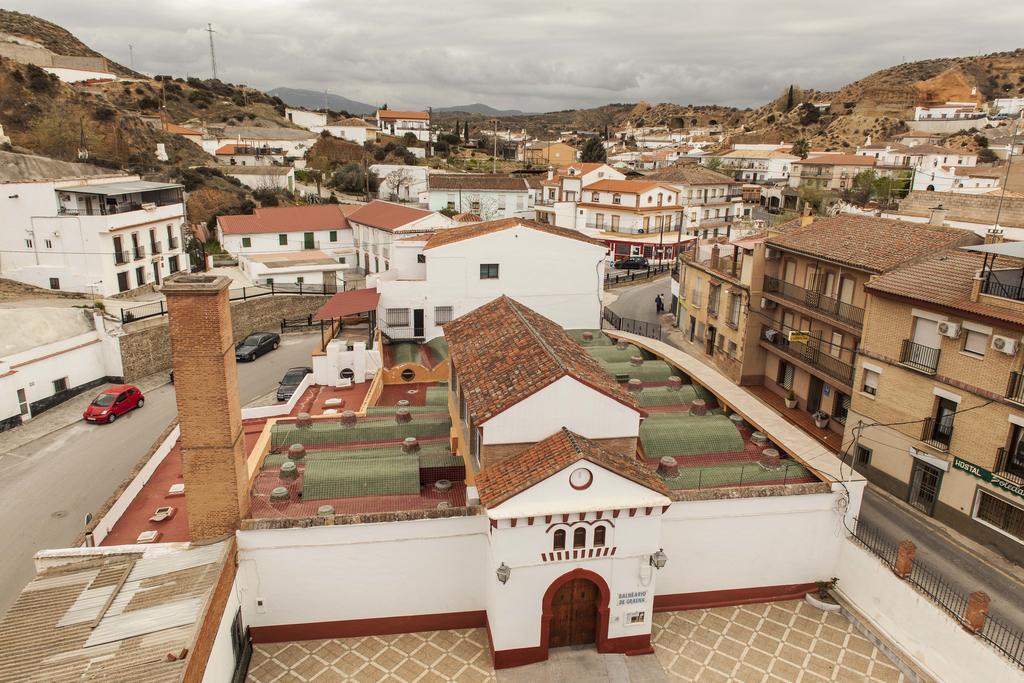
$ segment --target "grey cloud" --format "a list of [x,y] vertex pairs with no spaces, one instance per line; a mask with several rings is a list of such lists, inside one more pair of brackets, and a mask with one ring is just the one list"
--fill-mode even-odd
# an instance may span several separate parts
[[62,25],[98,51],[127,64],[129,42],[134,46],[136,68],[148,73],[210,76],[206,21],[214,25],[220,76],[266,89],[278,86],[323,89],[362,101],[417,108],[484,101],[495,107],[546,110],[634,101],[757,106],[777,95],[790,81],[821,90],[831,89],[881,68],[907,60],[1007,50],[1019,47],[1019,27],[1024,21],[1024,4],[1016,0],[992,0],[981,10],[966,11],[962,0],[863,0],[853,3],[830,0],[788,0],[778,3],[750,0],[696,4],[679,0],[573,0],[558,2],[534,0],[392,0],[386,4],[331,0],[175,0],[84,2],[77,0],[7,0],[5,7],[38,15]]

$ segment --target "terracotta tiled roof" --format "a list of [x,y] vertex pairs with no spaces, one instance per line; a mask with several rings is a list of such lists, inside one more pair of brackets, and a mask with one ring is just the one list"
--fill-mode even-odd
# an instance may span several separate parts
[[[302,206],[257,208],[252,215],[225,215],[218,217],[218,225],[225,234],[280,233],[320,230],[337,230],[351,228],[340,205],[336,204],[321,204]],[[248,167],[237,167],[240,174]]]
[[570,169],[577,169],[577,175],[584,175],[607,165],[606,163],[600,162],[578,162],[558,169],[557,172],[563,175],[568,175]]
[[592,239],[578,231],[532,220],[516,218],[506,218],[457,227],[434,232],[429,238],[424,249],[430,249],[492,233],[512,228],[522,227],[582,242],[596,246],[605,247],[603,243]]
[[428,175],[428,182],[430,190],[494,190],[524,192],[528,190],[526,182],[521,178],[498,174],[474,174],[443,173]]
[[676,185],[725,185],[740,184],[736,180],[730,177],[692,163],[679,165],[657,171],[646,176],[646,180],[669,183]]
[[335,126],[348,127],[353,127],[376,128],[376,126],[369,124],[363,119],[355,117],[351,117],[342,119],[333,122],[329,125]]
[[667,489],[660,477],[629,454],[611,453],[592,441],[563,428],[553,435],[537,443],[518,454],[480,471],[476,479],[481,503],[486,507],[492,508],[581,460],[585,460],[659,493],[667,496]]
[[834,217],[819,217],[806,226],[766,240],[766,245],[876,273],[885,272],[903,263],[939,250],[978,243],[980,239],[972,231],[868,216],[841,214]]
[[966,167],[958,166],[953,168],[955,176],[975,177],[1002,178],[1005,173],[1005,168],[981,167]]
[[215,150],[215,154],[220,155],[231,155],[235,154],[236,148],[246,148],[247,146],[243,145],[229,144],[225,144]]
[[876,160],[872,157],[853,154],[823,154],[823,155],[800,160],[793,163],[804,165],[850,166],[873,166]]
[[624,180],[602,179],[589,184],[582,188],[585,191],[602,191],[613,192],[636,193],[648,191],[660,187],[675,192],[675,188],[659,182],[646,180]]
[[434,212],[385,201],[375,200],[360,207],[348,215],[349,219],[360,224],[390,232],[421,219],[431,216]]
[[383,110],[377,110],[377,116],[382,119],[430,120],[428,112],[422,111],[405,111]]
[[[984,254],[953,249],[895,269],[889,272],[871,279],[864,287],[873,295],[894,296],[953,309],[1012,324],[1024,329],[1024,313],[971,300],[971,294],[975,273],[983,266]],[[1012,259],[1000,259],[999,266],[1024,265]]]
[[563,377],[571,377],[638,411],[634,398],[589,354],[557,324],[507,296],[502,296],[443,326],[448,341],[450,357],[466,400],[472,420],[477,425],[502,412]]
[[453,215],[452,219],[458,223],[474,223],[483,221],[482,217],[477,214],[470,212],[463,212]]
[[970,155],[971,153],[962,151],[958,151],[932,144],[920,144],[912,147],[908,150],[911,155],[948,155],[955,156]]

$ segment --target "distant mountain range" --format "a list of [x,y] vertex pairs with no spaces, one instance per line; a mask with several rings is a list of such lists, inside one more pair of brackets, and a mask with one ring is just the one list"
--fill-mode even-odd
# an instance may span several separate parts
[[[281,98],[287,105],[314,110],[322,109],[324,105],[324,93],[320,91],[279,87],[266,92],[267,94]],[[526,113],[519,110],[500,110],[482,103],[442,107],[435,107],[433,111],[437,113],[450,113],[461,112],[489,116],[517,116]],[[377,110],[376,106],[327,93],[327,106],[334,111],[346,111],[355,115],[373,114]]]
[[[279,87],[268,91],[267,94],[278,97],[288,105],[312,110],[323,109],[325,97],[323,91]],[[337,95],[328,93],[326,99],[328,108],[334,111],[346,111],[351,114],[356,115],[373,114],[378,108],[374,105],[356,101]]]
[[487,116],[516,116],[526,114],[523,111],[514,109],[508,110],[500,110],[485,104],[479,103],[445,107],[435,107],[433,112],[448,113],[461,112],[477,114]]

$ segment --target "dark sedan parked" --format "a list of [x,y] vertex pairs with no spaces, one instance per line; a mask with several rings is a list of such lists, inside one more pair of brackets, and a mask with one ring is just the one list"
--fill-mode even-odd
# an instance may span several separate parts
[[289,369],[285,374],[280,382],[277,392],[277,401],[287,401],[290,399],[305,376],[313,372],[312,368],[308,367],[295,367]]
[[645,257],[630,257],[615,262],[614,266],[617,269],[645,269],[649,267],[649,260]]
[[273,350],[277,349],[280,343],[280,335],[276,333],[256,333],[249,336],[236,344],[236,361],[253,361],[258,357]]

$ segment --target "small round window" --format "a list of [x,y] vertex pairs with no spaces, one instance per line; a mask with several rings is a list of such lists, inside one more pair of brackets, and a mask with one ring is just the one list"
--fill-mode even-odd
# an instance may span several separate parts
[[405,368],[401,373],[401,378],[406,382],[411,382],[415,377],[415,372],[409,368]]

